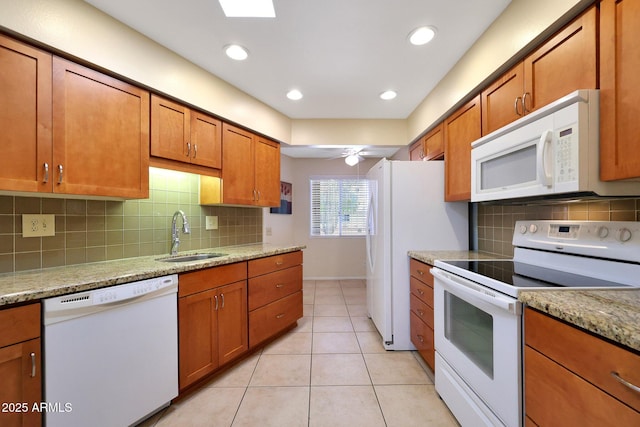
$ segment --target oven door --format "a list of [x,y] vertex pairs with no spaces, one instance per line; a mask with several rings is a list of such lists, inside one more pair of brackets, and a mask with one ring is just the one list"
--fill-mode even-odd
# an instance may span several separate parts
[[[438,372],[446,371],[446,376],[453,378],[461,385],[460,390],[469,390],[452,397],[442,396],[450,407],[458,405],[460,398],[471,402],[463,412],[483,412],[482,417],[492,419],[492,413],[505,426],[522,426],[522,396],[521,339],[522,305],[514,298],[491,290],[476,283],[439,269],[435,268],[431,270],[434,276],[434,326],[436,352],[445,363],[440,367],[436,366],[436,389],[438,390]],[[476,425],[484,424],[477,419]],[[455,415],[460,419],[467,417]]]

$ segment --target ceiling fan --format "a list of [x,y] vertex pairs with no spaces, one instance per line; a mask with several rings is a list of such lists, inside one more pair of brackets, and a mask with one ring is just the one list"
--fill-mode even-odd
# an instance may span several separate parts
[[375,155],[375,152],[371,152],[365,151],[363,147],[353,146],[355,147],[345,147],[342,153],[338,156],[332,158],[330,159],[344,158],[346,164],[350,166],[354,166],[363,160],[367,156]]

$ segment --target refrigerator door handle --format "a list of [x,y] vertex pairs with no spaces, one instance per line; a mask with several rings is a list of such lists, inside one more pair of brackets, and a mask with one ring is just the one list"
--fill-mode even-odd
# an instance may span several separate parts
[[371,272],[375,271],[374,270],[375,264],[375,251],[374,244],[373,240],[376,229],[375,218],[375,210],[376,208],[374,190],[370,185],[370,194],[367,218],[366,248],[368,266]]

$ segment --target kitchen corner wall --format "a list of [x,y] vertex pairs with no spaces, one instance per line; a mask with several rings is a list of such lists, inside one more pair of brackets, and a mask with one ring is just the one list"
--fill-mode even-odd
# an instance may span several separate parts
[[510,257],[513,256],[512,238],[516,220],[587,220],[610,221],[640,221],[640,199],[595,199],[590,201],[560,202],[545,204],[519,205],[506,205],[482,203],[478,204],[477,232],[478,242],[478,250]]
[[[199,176],[191,174],[150,168],[150,198],[143,200],[113,201],[7,196],[0,196],[0,273],[12,272],[142,256],[169,254],[171,243],[171,221],[174,212],[179,209],[185,211],[191,227],[191,234],[180,233],[180,251],[193,250],[262,242],[262,209],[235,207],[211,207],[199,205]],[[55,214],[56,235],[51,237],[22,238],[22,214],[40,214]],[[219,229],[215,230],[205,230],[205,217],[209,215],[218,216]],[[181,218],[177,224],[181,228]]]

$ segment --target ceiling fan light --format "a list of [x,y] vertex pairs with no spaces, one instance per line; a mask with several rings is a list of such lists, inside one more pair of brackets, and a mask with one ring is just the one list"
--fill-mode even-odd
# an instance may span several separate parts
[[350,166],[353,166],[360,162],[360,157],[356,154],[351,154],[346,157],[345,158],[345,163]]
[[233,44],[227,45],[224,49],[225,53],[229,58],[240,61],[247,59],[248,55],[248,50],[240,45]]
[[425,27],[420,27],[415,29],[410,33],[408,37],[410,43],[414,45],[419,46],[429,43],[435,36],[435,28],[427,26],[423,26]]
[[299,100],[303,98],[303,94],[298,90],[297,89],[293,89],[288,92],[286,96],[287,96],[288,99],[296,101],[297,100]]

